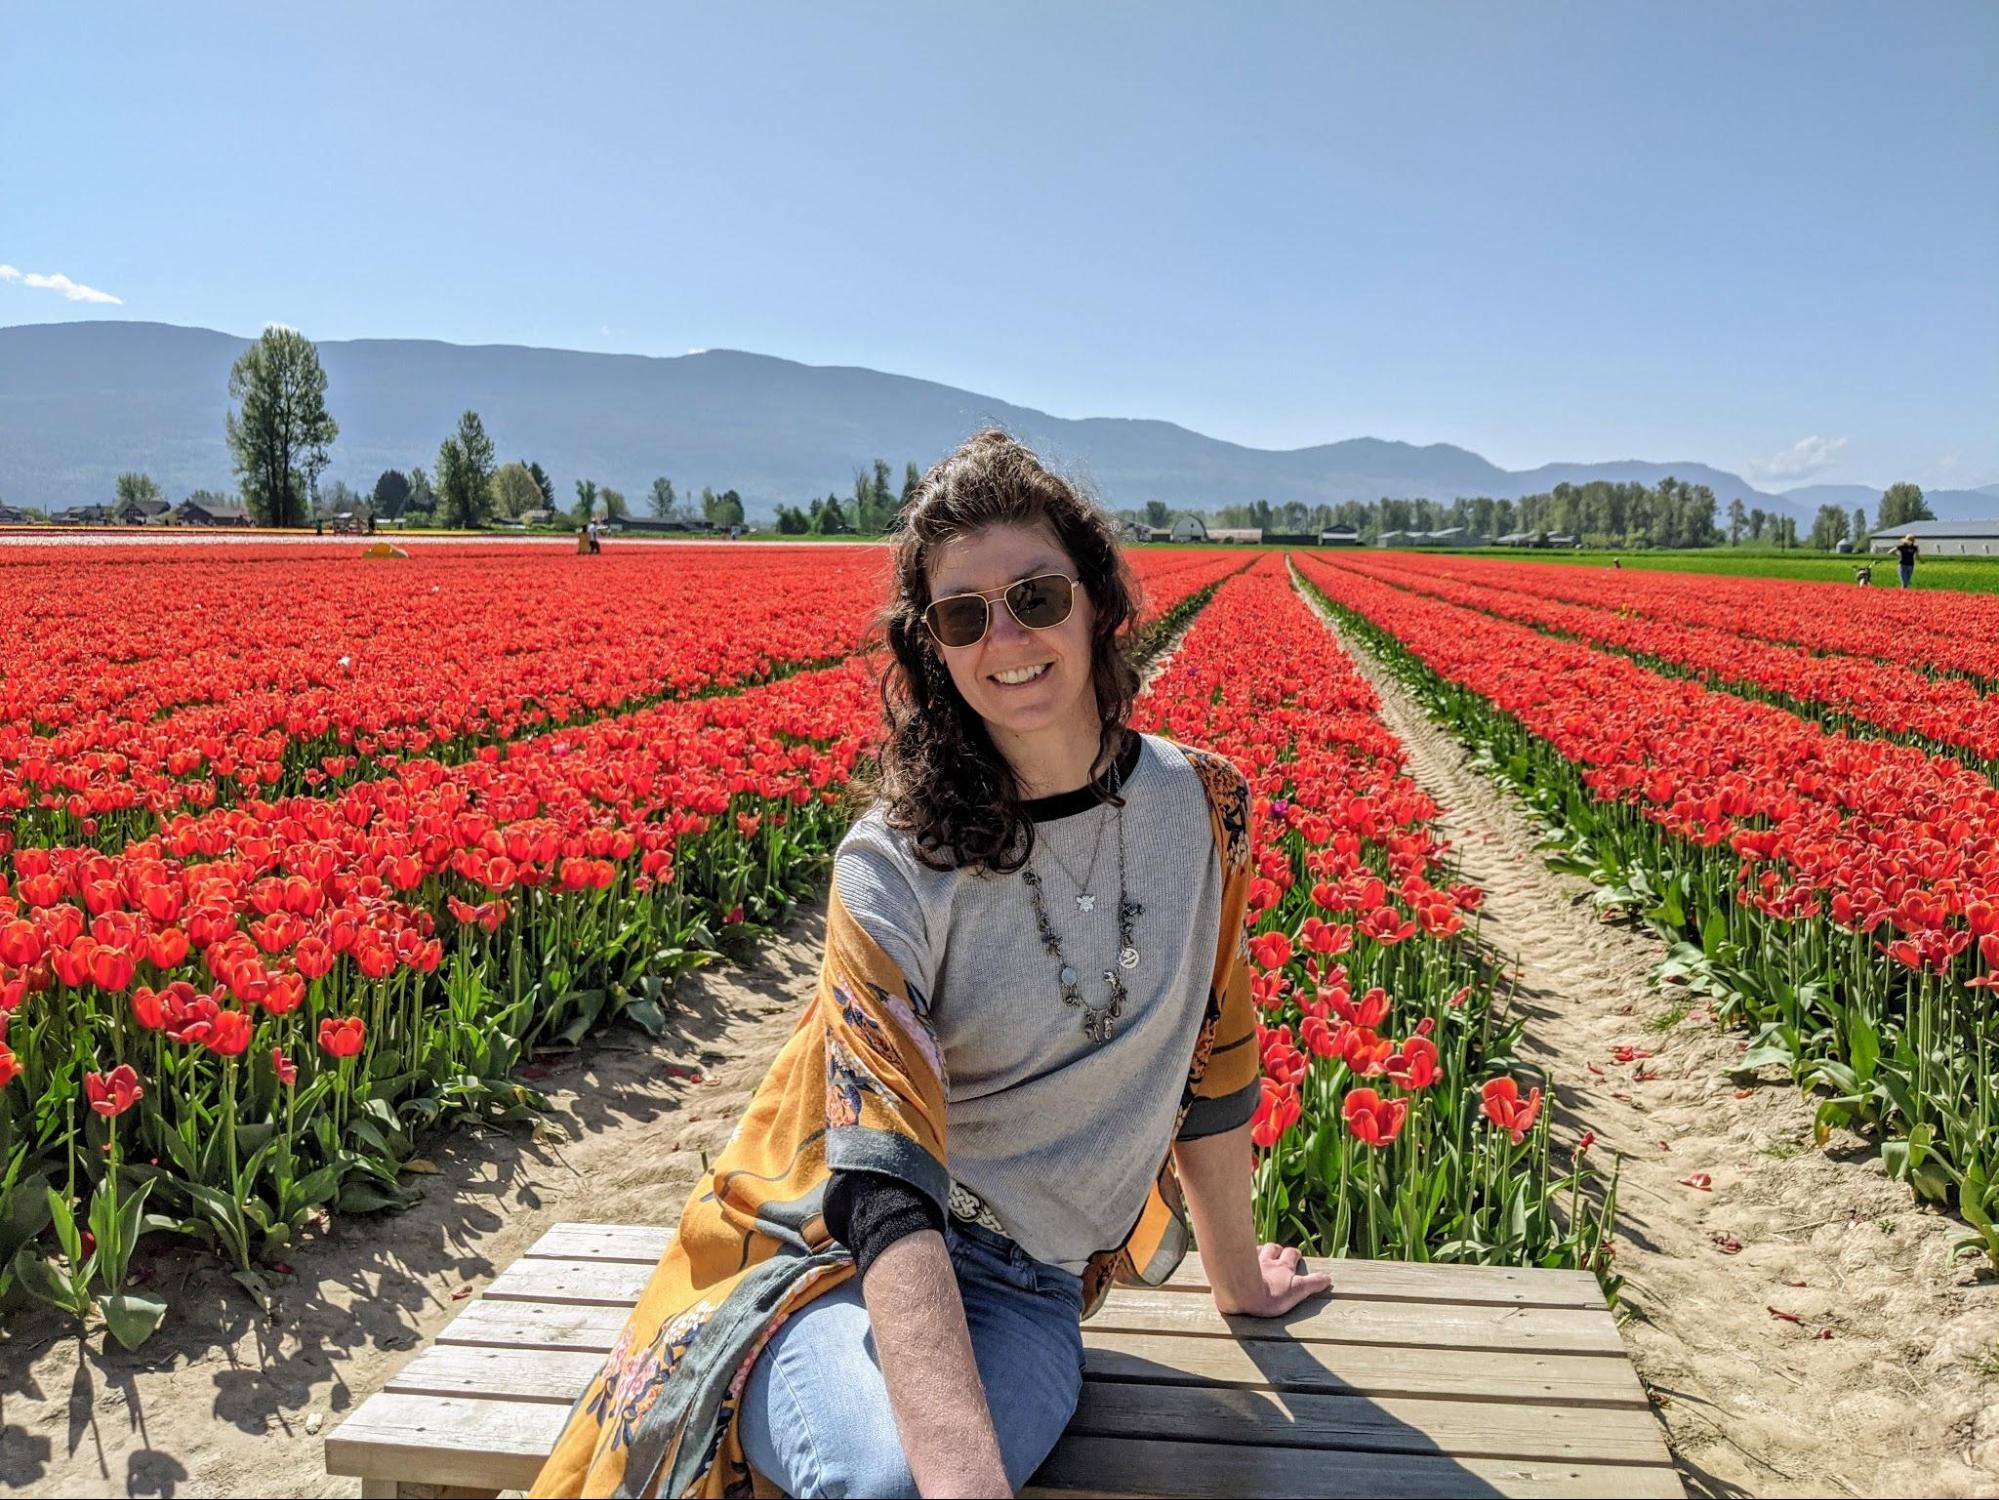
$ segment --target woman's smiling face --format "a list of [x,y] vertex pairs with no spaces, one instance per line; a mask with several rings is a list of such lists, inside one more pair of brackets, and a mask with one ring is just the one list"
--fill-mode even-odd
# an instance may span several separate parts
[[[1038,631],[1021,626],[1002,599],[989,598],[990,621],[984,638],[962,648],[937,647],[960,694],[1002,742],[1010,735],[1030,735],[1063,726],[1095,738],[1097,718],[1091,668],[1093,605],[1079,583],[1069,617],[1059,625]],[[1074,578],[1078,569],[1048,526],[1004,524],[946,541],[938,547],[927,568],[932,600],[974,591],[992,596],[1022,579],[1055,572]],[[1031,669],[1035,674],[1024,681],[1014,680]]]

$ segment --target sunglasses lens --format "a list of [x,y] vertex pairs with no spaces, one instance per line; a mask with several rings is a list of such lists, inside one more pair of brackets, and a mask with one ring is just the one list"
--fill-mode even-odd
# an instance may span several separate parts
[[931,631],[944,646],[961,647],[976,643],[984,636],[987,627],[988,609],[987,600],[975,595],[963,595],[935,601],[926,612]]
[[1014,585],[1007,593],[1009,606],[1020,624],[1030,629],[1046,629],[1060,624],[1067,619],[1072,608],[1073,594],[1070,580],[1063,576],[1052,574],[1024,580]]

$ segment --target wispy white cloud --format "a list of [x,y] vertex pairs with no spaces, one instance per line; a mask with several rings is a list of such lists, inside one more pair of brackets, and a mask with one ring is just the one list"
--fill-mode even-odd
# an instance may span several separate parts
[[74,281],[65,274],[25,273],[10,265],[0,264],[0,282],[17,283],[27,288],[52,290],[61,293],[68,301],[102,304],[122,305],[122,299],[114,295]]
[[1813,435],[1802,439],[1767,459],[1751,461],[1747,466],[1754,477],[1766,480],[1803,479],[1832,467],[1839,462],[1848,441],[1846,437],[1829,438]]

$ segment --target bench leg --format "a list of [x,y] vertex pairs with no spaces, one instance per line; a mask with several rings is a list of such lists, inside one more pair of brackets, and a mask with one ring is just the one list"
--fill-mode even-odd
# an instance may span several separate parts
[[361,1483],[363,1500],[492,1500],[500,1492],[479,1489],[383,1479],[364,1478]]

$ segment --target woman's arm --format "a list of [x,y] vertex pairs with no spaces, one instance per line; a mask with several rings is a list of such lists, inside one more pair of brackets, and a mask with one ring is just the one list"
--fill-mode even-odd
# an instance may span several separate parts
[[1306,1298],[1331,1289],[1330,1276],[1302,1271],[1300,1253],[1294,1248],[1257,1244],[1252,1207],[1252,1156],[1249,1122],[1225,1133],[1176,1142],[1175,1163],[1217,1309],[1222,1313],[1271,1318],[1285,1313]]
[[943,1237],[932,1229],[898,1238],[875,1258],[861,1282],[898,1432],[919,1492],[925,1496],[1007,1497],[1012,1495],[974,1355],[953,1266]]

